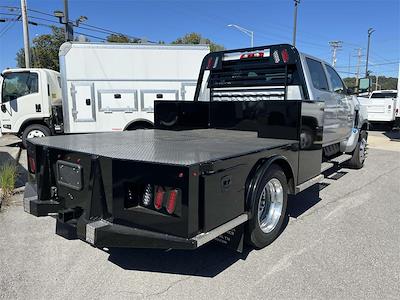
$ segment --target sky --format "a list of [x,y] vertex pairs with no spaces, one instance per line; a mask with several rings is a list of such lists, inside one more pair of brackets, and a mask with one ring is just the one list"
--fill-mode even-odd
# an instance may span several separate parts
[[[233,0],[89,0],[69,0],[69,9],[70,19],[74,20],[83,15],[88,18],[86,24],[137,37],[145,38],[150,41],[162,40],[168,43],[189,32],[197,32],[228,49],[250,47],[250,37],[227,25],[236,24],[254,32],[254,42],[256,46],[284,43],[292,43],[294,4],[294,0],[265,0],[261,1],[251,0],[243,1]],[[365,73],[365,64],[368,28],[374,29],[371,39],[369,63],[372,74],[397,77],[400,57],[400,0],[301,0],[298,9],[297,38],[296,46],[302,51],[331,62],[332,56],[329,41],[343,41],[341,50],[338,51],[336,68],[343,77],[353,76],[357,69],[357,49],[362,47],[361,73]],[[7,21],[0,24],[0,70],[16,65],[15,54],[23,45],[22,22]],[[28,14],[29,20],[49,25],[57,25],[58,19],[52,16],[54,10],[63,10],[63,0],[27,0]],[[17,14],[18,10],[10,11],[9,7],[20,7],[20,0],[0,0],[0,19],[16,18],[7,14]],[[50,32],[50,27],[42,25],[37,26],[29,25],[30,42],[37,35]],[[92,36],[90,41],[100,41],[106,37],[107,33],[84,30],[83,26],[75,30]]]

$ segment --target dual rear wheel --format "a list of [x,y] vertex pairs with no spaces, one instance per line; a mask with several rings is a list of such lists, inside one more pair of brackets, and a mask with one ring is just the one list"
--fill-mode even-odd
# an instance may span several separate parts
[[272,243],[279,235],[281,231],[286,215],[288,192],[288,186],[287,179],[282,169],[278,165],[273,165],[263,171],[259,171],[263,173],[258,176],[259,180],[254,185],[251,197],[251,216],[252,216],[248,222],[246,230],[246,243],[257,249],[262,248]]

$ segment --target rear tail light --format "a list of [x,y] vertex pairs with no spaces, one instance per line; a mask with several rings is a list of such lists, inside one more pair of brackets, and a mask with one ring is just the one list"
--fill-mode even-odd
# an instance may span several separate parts
[[28,168],[30,173],[35,174],[36,172],[36,162],[34,158],[30,156],[28,156]]
[[152,185],[148,184],[147,184],[144,192],[143,199],[142,201],[144,206],[149,206],[151,202],[153,194],[153,189]]
[[281,52],[281,56],[284,63],[287,63],[289,60],[289,55],[287,49],[282,49]]
[[160,186],[159,186],[156,191],[156,193],[154,201],[154,205],[155,209],[160,210],[162,208],[164,197],[165,192],[164,189]]
[[255,58],[260,58],[264,57],[264,52],[252,52],[254,53],[250,53],[242,54],[240,57],[240,59]]
[[175,211],[176,203],[178,192],[178,190],[174,189],[169,192],[169,195],[168,200],[166,205],[166,209],[169,214],[171,214]]

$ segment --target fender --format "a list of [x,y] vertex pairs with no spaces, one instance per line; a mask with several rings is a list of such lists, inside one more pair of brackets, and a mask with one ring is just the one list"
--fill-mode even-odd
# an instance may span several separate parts
[[154,127],[154,123],[146,119],[139,118],[141,119],[137,119],[133,120],[126,125],[123,130],[124,131],[126,131],[131,125],[136,123],[140,123],[144,124],[145,123],[152,127]]
[[286,176],[288,180],[289,191],[292,193],[294,190],[295,181],[294,183],[294,174],[291,165],[285,157],[278,155],[269,158],[265,158],[257,162],[255,166],[249,174],[246,184],[245,201],[245,207],[249,215],[249,219],[252,217],[251,212],[253,203],[255,203],[257,199],[255,199],[255,192],[257,189],[261,180],[265,174],[272,164],[276,164],[281,167]]

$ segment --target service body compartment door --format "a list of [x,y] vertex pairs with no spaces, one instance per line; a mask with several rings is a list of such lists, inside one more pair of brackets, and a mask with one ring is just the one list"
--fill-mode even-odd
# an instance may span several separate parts
[[133,112],[138,110],[137,90],[120,90],[116,89],[114,90],[98,90],[97,93],[98,95],[99,111],[108,113],[117,112]]
[[141,90],[141,111],[150,112],[154,112],[154,100],[179,100],[179,91],[177,90]]
[[244,212],[245,204],[245,184],[248,173],[248,165],[239,165],[220,172],[201,176],[200,184],[200,188],[203,196],[200,200],[203,206],[202,210],[204,211],[203,221],[204,231],[205,232],[209,231],[235,218]]
[[94,88],[93,83],[71,83],[72,107],[72,114],[75,122],[95,122],[95,105]]

